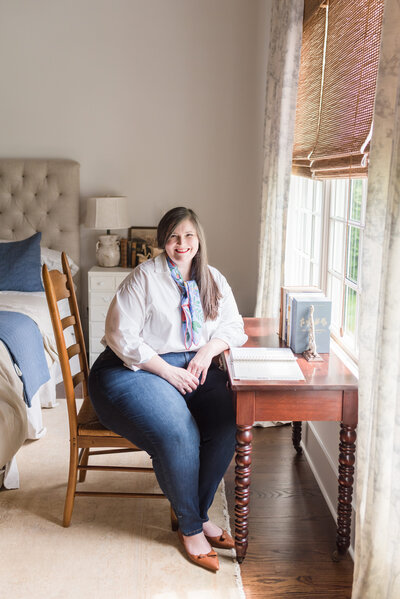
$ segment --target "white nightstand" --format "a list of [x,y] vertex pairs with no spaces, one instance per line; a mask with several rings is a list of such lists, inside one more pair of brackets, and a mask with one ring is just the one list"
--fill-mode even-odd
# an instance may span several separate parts
[[89,318],[89,362],[90,367],[104,348],[101,343],[104,332],[105,319],[109,305],[120,283],[132,272],[132,268],[125,268],[117,267],[107,268],[96,266],[90,269],[88,273],[88,296]]

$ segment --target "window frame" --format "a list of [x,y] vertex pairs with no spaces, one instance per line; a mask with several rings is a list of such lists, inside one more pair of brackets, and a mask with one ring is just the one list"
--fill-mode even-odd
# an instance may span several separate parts
[[[285,263],[285,285],[295,284],[306,285],[318,285],[327,296],[332,297],[332,284],[328,279],[339,281],[341,289],[341,296],[339,309],[340,317],[339,328],[332,315],[331,337],[352,360],[358,363],[358,341],[360,300],[362,292],[362,267],[363,233],[365,226],[365,220],[367,185],[367,178],[359,178],[355,179],[341,179],[345,184],[345,195],[344,216],[332,215],[333,197],[335,182],[339,179],[331,180],[327,179],[320,181],[312,180],[313,183],[318,183],[322,185],[320,224],[320,238],[311,240],[311,248],[313,243],[320,243],[319,258],[319,281],[311,280],[311,259],[309,259],[309,266],[308,281],[304,277],[296,279],[290,278],[300,269],[295,265],[301,258],[301,249],[295,246],[292,240],[296,221],[294,215],[302,212],[306,200],[302,196],[299,207],[289,202],[288,211],[288,229],[292,228],[292,234],[287,236]],[[330,257],[330,237],[335,223],[343,223],[342,254],[341,273],[335,271],[329,261]],[[352,281],[348,276],[351,246],[349,240],[352,226],[359,230],[358,245],[357,282]],[[347,289],[353,289],[356,294],[355,331],[354,336],[346,330],[346,314],[344,303],[347,299]],[[362,180],[360,221],[355,221],[350,214],[352,186],[355,180]],[[293,261],[289,267],[290,253],[293,253]],[[297,193],[291,189],[291,199],[294,203],[293,193]],[[313,209],[314,205],[315,191],[313,191]],[[296,212],[292,213],[293,207]]]

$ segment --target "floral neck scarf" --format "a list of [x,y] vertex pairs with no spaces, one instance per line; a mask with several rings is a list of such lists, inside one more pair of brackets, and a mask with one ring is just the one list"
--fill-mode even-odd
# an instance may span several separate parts
[[200,339],[202,325],[204,321],[204,317],[200,297],[198,286],[195,280],[184,281],[175,263],[167,256],[167,261],[171,275],[181,292],[181,308],[182,324],[185,348],[189,350],[193,343],[197,345]]

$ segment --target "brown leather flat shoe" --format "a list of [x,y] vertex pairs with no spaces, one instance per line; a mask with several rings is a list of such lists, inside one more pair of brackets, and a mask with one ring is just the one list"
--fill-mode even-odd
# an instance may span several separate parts
[[211,571],[215,572],[219,570],[219,564],[218,557],[215,551],[211,551],[207,554],[203,554],[195,555],[188,552],[185,546],[182,534],[180,530],[178,530],[178,536],[182,544],[189,559],[196,564],[202,567]]
[[218,536],[214,537],[209,536],[205,534],[207,540],[208,540],[212,547],[224,549],[231,549],[235,548],[235,543],[232,537],[228,534],[226,530],[222,530],[222,534]]

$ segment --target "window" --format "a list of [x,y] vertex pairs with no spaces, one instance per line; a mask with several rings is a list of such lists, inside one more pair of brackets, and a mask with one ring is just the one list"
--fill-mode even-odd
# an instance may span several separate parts
[[285,271],[285,285],[318,285],[332,300],[332,319],[331,334],[340,345],[356,360],[358,353],[358,329],[361,286],[361,261],[367,186],[367,179],[338,179],[318,181],[292,175],[289,203]]

